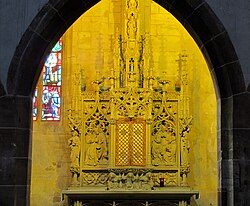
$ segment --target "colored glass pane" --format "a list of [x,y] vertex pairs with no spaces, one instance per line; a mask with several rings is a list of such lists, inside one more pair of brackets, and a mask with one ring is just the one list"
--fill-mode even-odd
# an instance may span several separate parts
[[54,85],[59,86],[61,85],[61,59],[62,53],[61,55],[62,47],[62,43],[61,38],[56,44],[49,55],[48,56],[45,62],[43,69],[43,85],[46,86]]
[[62,40],[60,39],[56,44],[52,50],[52,52],[57,52],[61,51],[62,47]]
[[38,106],[38,91],[36,87],[34,94],[33,101],[33,120],[37,120]]
[[62,43],[62,39],[60,39],[53,48],[47,58],[43,67],[42,72],[42,88],[39,87],[35,90],[33,102],[33,120],[37,120],[38,116],[38,102],[40,99],[38,100],[38,90],[42,89],[42,107],[41,111],[42,115],[41,119],[43,120],[47,120],[51,121],[56,120],[60,120],[60,115],[61,107],[60,109],[61,101],[60,97],[61,89],[61,73]]
[[42,120],[60,120],[60,115],[61,107],[60,109],[61,101],[60,97],[61,91],[61,87],[55,86],[43,86],[42,105]]
[[61,90],[61,72],[62,44],[62,40],[60,39],[51,51],[46,60],[43,69],[43,84],[42,105],[42,120],[46,120],[51,121],[56,120],[60,120],[60,115],[61,107],[60,109],[61,101]]

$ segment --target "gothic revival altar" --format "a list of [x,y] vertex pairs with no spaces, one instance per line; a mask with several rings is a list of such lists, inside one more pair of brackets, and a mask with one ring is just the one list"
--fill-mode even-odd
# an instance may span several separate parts
[[71,130],[71,135],[68,141],[71,152],[70,158],[71,162],[72,184],[68,190],[62,192],[69,197],[70,205],[78,206],[89,205],[173,205],[186,206],[190,204],[191,197],[199,195],[197,191],[192,191],[188,185],[188,175],[190,170],[189,153],[191,149],[189,143],[189,135],[192,124],[192,116],[189,106],[190,98],[187,91],[189,86],[185,66],[187,59],[184,53],[177,57],[178,70],[175,77],[171,78],[164,76],[155,76],[155,68],[151,67],[150,60],[150,34],[146,33],[142,35],[138,28],[139,14],[139,0],[127,0],[125,6],[124,30],[116,32],[113,38],[114,44],[114,66],[110,70],[109,76],[102,76],[101,71],[97,71],[96,78],[92,83],[94,90],[90,91],[86,82],[87,77],[83,69],[74,76],[74,96],[71,107],[68,113],[68,123]]

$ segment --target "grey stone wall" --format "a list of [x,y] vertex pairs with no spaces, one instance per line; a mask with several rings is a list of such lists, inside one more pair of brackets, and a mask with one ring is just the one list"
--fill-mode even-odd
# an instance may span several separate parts
[[207,0],[207,1],[225,27],[229,35],[238,56],[244,77],[246,88],[245,92],[233,95],[233,104],[231,110],[233,114],[232,128],[223,130],[228,134],[223,136],[222,145],[224,148],[226,144],[229,144],[229,150],[228,154],[222,154],[228,156],[223,160],[230,162],[231,168],[224,172],[229,176],[233,176],[233,181],[228,182],[224,179],[225,186],[229,184],[233,184],[233,205],[242,205],[246,206],[249,205],[250,197],[250,139],[250,94],[248,93],[250,89],[250,60],[249,56],[250,40],[250,1],[246,0],[241,0],[237,1],[233,0]]
[[16,48],[20,41],[22,36],[25,32],[33,19],[38,12],[48,0],[2,0],[0,2],[0,60],[1,64],[0,69],[0,80],[6,89],[8,69]]
[[208,3],[223,24],[229,34],[234,46],[238,56],[244,75],[246,86],[249,87],[250,81],[250,75],[249,56],[250,40],[249,42],[250,34],[250,1],[248,0],[211,0],[207,0]]

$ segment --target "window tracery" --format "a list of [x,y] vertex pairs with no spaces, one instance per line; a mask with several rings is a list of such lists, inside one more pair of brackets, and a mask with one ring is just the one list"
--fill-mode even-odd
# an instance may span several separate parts
[[[45,62],[42,71],[42,85],[38,84],[34,94],[33,101],[33,120],[37,120],[39,118],[44,121],[56,121],[60,120],[61,110],[61,81],[62,77],[61,73],[62,67],[61,60],[62,62],[62,40],[61,38],[52,49]],[[41,97],[40,95],[41,92]]]

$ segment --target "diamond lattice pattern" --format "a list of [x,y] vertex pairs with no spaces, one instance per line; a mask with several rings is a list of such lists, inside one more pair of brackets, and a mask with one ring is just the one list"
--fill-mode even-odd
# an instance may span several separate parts
[[116,147],[116,166],[144,166],[145,164],[145,126],[144,121],[127,121],[123,121],[118,123],[117,126]]
[[117,125],[118,129],[118,135],[116,135],[120,138],[117,138],[116,153],[116,164],[120,166],[124,166],[129,165],[129,146],[129,124],[123,123]]
[[144,127],[143,123],[136,123],[132,125],[132,149],[131,147],[132,155],[132,165],[139,166],[143,165],[144,163]]

